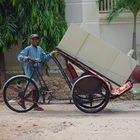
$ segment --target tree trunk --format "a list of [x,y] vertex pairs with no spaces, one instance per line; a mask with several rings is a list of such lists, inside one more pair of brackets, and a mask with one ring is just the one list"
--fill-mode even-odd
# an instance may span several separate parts
[[5,75],[5,63],[4,54],[1,50],[0,53],[0,87],[1,89],[5,81],[6,76]]
[[133,58],[137,60],[137,54],[136,41],[136,15],[134,15],[134,22],[133,35],[132,45],[132,49],[134,49],[134,51]]

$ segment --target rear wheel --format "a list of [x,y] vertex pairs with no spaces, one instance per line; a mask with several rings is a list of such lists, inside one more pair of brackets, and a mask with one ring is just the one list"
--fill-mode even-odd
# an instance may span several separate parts
[[77,108],[86,113],[96,113],[104,109],[106,106],[109,100],[109,91],[104,82],[100,79],[99,78],[92,75],[86,75],[77,80],[74,85],[72,90],[73,94],[73,98],[74,104],[75,104]]
[[[12,110],[16,112],[26,112],[32,109],[37,102],[39,98],[38,89],[34,81],[27,77],[23,75],[24,76],[19,75],[21,76],[15,76],[9,79],[4,86],[3,91],[3,95],[5,104]],[[33,92],[34,91],[36,92]]]

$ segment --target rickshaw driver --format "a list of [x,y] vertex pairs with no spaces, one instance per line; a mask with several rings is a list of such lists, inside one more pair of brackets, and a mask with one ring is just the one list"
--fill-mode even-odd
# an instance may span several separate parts
[[[25,74],[26,75],[30,77],[32,73],[32,66],[29,62],[30,57],[31,58],[36,60],[40,62],[48,61],[51,57],[51,55],[53,55],[58,51],[53,51],[50,53],[48,53],[46,54],[43,49],[39,46],[38,47],[39,43],[39,38],[38,34],[32,34],[30,37],[30,39],[31,45],[30,45],[25,48],[19,53],[17,58],[18,58],[19,61],[23,63],[24,70]],[[24,100],[21,99],[18,103],[22,108],[26,109],[25,103]],[[34,110],[38,111],[42,111],[45,110],[36,103],[34,109]],[[35,72],[32,78],[36,81],[40,80],[39,79],[38,75]],[[33,96],[36,95],[35,92],[35,90],[30,91],[34,93],[32,93],[32,98],[36,98]],[[37,68],[38,68],[39,71],[41,71],[41,63],[39,63]]]

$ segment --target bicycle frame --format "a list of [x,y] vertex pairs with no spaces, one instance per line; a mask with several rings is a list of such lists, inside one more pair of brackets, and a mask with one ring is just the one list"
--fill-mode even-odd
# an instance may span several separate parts
[[[47,85],[45,81],[42,76],[42,75],[38,69],[38,68],[34,66],[34,63],[32,64],[33,70],[30,77],[29,77],[31,80],[35,72],[38,76],[39,78],[39,79],[36,83],[35,79],[34,81],[39,90],[39,93],[43,87],[44,92],[49,92],[50,97],[49,98],[49,102],[48,102],[49,104],[52,99],[62,100],[65,100],[65,98],[63,99],[55,98],[51,93],[51,91],[50,93]],[[72,85],[67,76],[59,61],[58,61],[56,57],[51,56],[51,58],[55,63],[58,67],[67,84],[68,85],[70,90],[72,89]],[[40,95],[43,97],[43,103],[45,103],[45,94],[41,95],[43,94]],[[30,80],[27,84],[26,88],[24,92],[25,92],[28,86],[29,86]],[[39,65],[36,63],[40,63],[41,62],[35,62],[35,64]],[[39,83],[39,88],[37,83],[37,82]],[[70,101],[71,103],[71,98]]]

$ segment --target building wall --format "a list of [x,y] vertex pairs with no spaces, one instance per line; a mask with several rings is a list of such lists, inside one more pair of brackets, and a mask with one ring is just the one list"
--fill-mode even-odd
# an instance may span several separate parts
[[[126,53],[132,48],[132,44],[133,28],[133,15],[130,13],[124,13],[109,24],[107,23],[106,19],[107,15],[105,14],[100,15],[100,37],[109,42],[115,47],[116,47]],[[137,21],[137,46],[139,46],[140,42],[139,38],[140,36],[140,17],[138,14]],[[138,49],[139,52],[139,47],[137,47]]]
[[6,67],[6,71],[8,75],[13,74],[22,73],[22,64],[17,60],[17,56],[18,54],[21,50],[21,44],[20,43],[17,45],[15,45],[11,47],[7,53],[5,53],[5,59]]
[[66,18],[69,24],[71,23],[75,23],[82,27],[89,32],[97,36],[99,36],[99,17],[98,2],[97,4],[96,0],[66,0]]
[[[123,15],[118,17],[115,21],[110,24],[109,25],[106,21],[107,14],[101,14],[99,13],[97,0],[66,0],[66,18],[69,24],[70,23],[75,23],[81,26],[89,32],[101,38],[109,43],[113,46],[121,50],[126,53],[131,49],[132,45],[133,23],[133,17],[130,13],[124,14]],[[138,54],[140,54],[139,52],[140,46],[140,39],[139,41],[140,35],[140,16],[138,16],[137,23],[137,42]],[[140,60],[139,56],[138,59]]]

